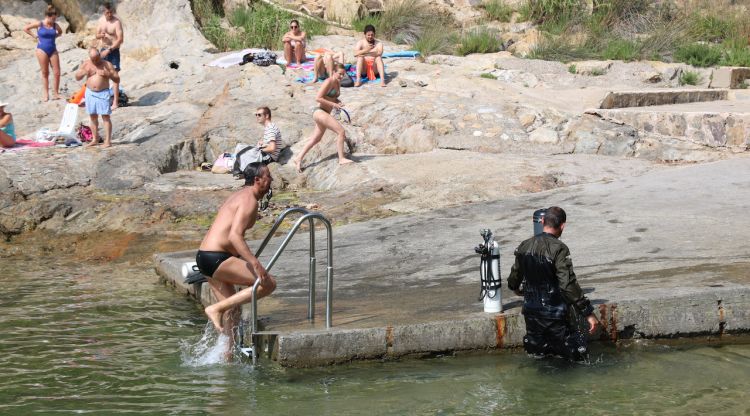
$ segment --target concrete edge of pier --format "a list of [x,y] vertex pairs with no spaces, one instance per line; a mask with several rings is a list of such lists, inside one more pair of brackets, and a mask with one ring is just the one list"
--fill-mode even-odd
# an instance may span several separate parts
[[[285,367],[307,367],[333,364],[365,359],[385,359],[411,355],[422,355],[473,350],[491,350],[520,347],[525,331],[523,318],[518,307],[500,314],[478,313],[471,317],[452,320],[432,320],[426,315],[421,323],[400,325],[394,324],[363,328],[335,327],[330,330],[294,330],[282,331],[266,330],[258,334],[256,338],[261,356],[273,359]],[[655,296],[596,304],[596,314],[605,327],[591,338],[612,341],[636,338],[670,338],[701,335],[720,335],[750,331],[750,287],[710,288],[696,293]],[[181,275],[182,264],[194,256],[194,252],[155,254],[156,271],[165,283],[205,305],[212,303],[213,298],[207,285],[198,284],[192,285],[185,284]]]

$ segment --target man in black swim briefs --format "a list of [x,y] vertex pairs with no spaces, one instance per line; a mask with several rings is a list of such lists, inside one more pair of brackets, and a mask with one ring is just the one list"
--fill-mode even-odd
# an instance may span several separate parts
[[[203,240],[196,256],[196,262],[200,272],[209,277],[208,282],[218,302],[205,308],[206,314],[219,331],[230,335],[239,318],[239,306],[252,300],[252,287],[257,278],[261,281],[257,293],[259,298],[269,295],[276,287],[276,281],[264,268],[247,245],[244,236],[245,232],[255,224],[259,203],[269,190],[273,179],[267,167],[261,163],[257,162],[248,165],[243,172],[245,184],[242,189],[233,194],[222,204],[212,225]],[[235,285],[249,286],[237,292]]]

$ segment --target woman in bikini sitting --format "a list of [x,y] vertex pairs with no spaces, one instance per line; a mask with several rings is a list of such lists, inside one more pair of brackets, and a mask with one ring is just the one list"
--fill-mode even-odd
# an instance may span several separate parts
[[[56,38],[62,34],[62,29],[56,22],[57,14],[56,10],[53,6],[49,5],[46,12],[46,17],[41,21],[31,23],[24,27],[24,31],[31,36],[39,40],[35,51],[41,70],[43,89],[43,101],[49,101],[49,67],[52,66],[54,78],[53,89],[54,95],[54,99],[60,99],[59,89],[60,79],[60,64],[59,55],[56,49]],[[37,29],[36,36],[31,31],[31,29]]]
[[318,105],[313,111],[313,119],[315,123],[315,128],[312,135],[304,146],[299,156],[293,160],[295,164],[298,173],[302,173],[302,161],[305,156],[322,138],[328,128],[337,134],[337,147],[339,166],[354,162],[344,156],[344,144],[348,146],[351,154],[353,146],[350,140],[346,137],[346,133],[344,128],[339,121],[334,118],[330,113],[340,111],[344,104],[339,100],[340,90],[340,82],[346,74],[344,65],[339,63],[334,65],[334,69],[333,76],[324,81],[317,95],[316,100]]
[[16,137],[12,114],[5,111],[5,106],[9,104],[0,101],[0,147],[9,148],[15,146]]
[[316,56],[314,60],[314,71],[312,83],[316,83],[320,79],[324,80],[330,77],[333,72],[334,64],[339,63],[344,64],[344,53],[340,51],[339,52],[331,51],[327,51]]

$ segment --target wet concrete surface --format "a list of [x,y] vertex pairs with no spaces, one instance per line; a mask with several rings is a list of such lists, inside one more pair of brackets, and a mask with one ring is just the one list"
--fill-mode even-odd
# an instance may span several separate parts
[[[509,272],[515,247],[532,233],[532,213],[537,208],[558,205],[567,210],[568,222],[562,237],[571,250],[577,276],[588,297],[600,307],[599,314],[606,326],[618,330],[613,336],[677,336],[695,334],[738,332],[750,330],[750,274],[748,270],[750,247],[745,241],[750,203],[750,158],[742,157],[729,160],[654,171],[641,176],[577,186],[497,201],[341,226],[334,229],[334,291],[333,324],[336,330],[353,330],[367,328],[395,328],[443,322],[459,325],[476,320],[496,320],[497,342],[486,347],[517,345],[522,335],[521,298],[503,289],[504,314],[501,318],[483,312],[479,297],[479,258],[472,249],[480,242],[479,229],[491,228],[501,246],[501,272],[504,281]],[[314,325],[306,319],[308,239],[304,233],[295,238],[272,271],[278,282],[277,293],[259,302],[259,313],[267,332],[284,333],[324,331],[325,234],[318,231],[317,314]],[[169,280],[182,280],[175,276],[181,262],[192,260],[193,251],[156,256],[158,271]],[[261,258],[265,263],[281,241],[275,238]]]

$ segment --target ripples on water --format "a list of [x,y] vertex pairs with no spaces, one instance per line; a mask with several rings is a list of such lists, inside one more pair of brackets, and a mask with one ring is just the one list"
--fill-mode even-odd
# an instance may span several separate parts
[[618,350],[606,345],[596,345],[596,363],[587,367],[556,361],[534,361],[519,353],[356,364],[308,370],[284,369],[264,360],[258,369],[242,363],[220,364],[222,348],[197,304],[157,283],[151,264],[70,264],[2,259],[0,310],[0,414],[25,415],[33,413],[150,414],[341,414],[445,415],[524,414],[565,414],[600,415],[623,414],[703,414],[750,415],[750,345],[727,345],[720,347],[671,347],[635,344]]

